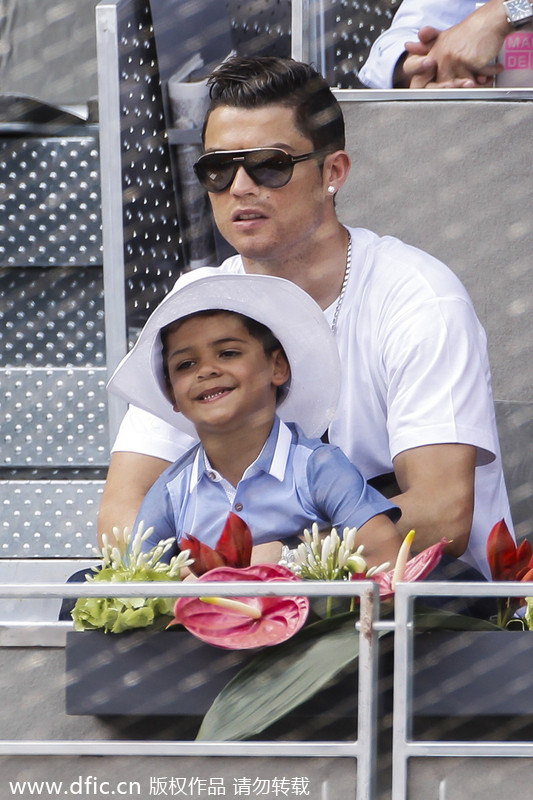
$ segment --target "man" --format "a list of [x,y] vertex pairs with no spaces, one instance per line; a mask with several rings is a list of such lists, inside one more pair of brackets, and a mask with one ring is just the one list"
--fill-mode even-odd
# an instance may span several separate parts
[[[344,122],[340,108],[325,81],[308,65],[277,58],[250,59],[234,58],[224,63],[211,77],[211,102],[203,132],[205,154],[197,164],[197,175],[209,192],[217,227],[240,255],[228,259],[221,268],[228,271],[276,275],[291,280],[310,294],[324,311],[337,339],[344,374],[339,407],[328,432],[331,442],[340,446],[368,479],[394,471],[399,490],[392,500],[403,511],[398,526],[401,533],[416,528],[416,549],[422,549],[445,536],[450,540],[449,555],[463,558],[487,577],[486,540],[491,527],[504,516],[510,521],[494,417],[485,336],[463,286],[445,266],[428,255],[391,237],[380,238],[366,230],[344,228],[335,213],[335,196],[349,175],[350,159],[344,148]],[[142,499],[160,473],[191,446],[192,439],[178,438],[166,423],[130,408],[115,444],[99,519],[100,532],[133,523]]]
[[[504,43],[506,36],[522,24],[533,19],[533,8],[528,0],[521,0],[517,3],[491,0],[482,5],[476,0],[404,0],[389,29],[378,37],[359,76],[362,82],[371,88],[472,88],[486,86],[503,70],[503,65],[493,63]],[[526,17],[529,6],[531,18]]]

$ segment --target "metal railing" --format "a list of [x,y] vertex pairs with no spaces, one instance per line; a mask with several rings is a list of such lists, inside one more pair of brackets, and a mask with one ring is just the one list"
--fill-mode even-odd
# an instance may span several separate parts
[[[379,599],[376,585],[371,582],[314,582],[265,584],[260,582],[183,584],[171,583],[140,583],[128,585],[127,594],[132,597],[158,596],[162,597],[229,596],[360,597],[360,621],[354,624],[354,635],[359,632],[359,642],[356,737],[354,741],[211,741],[65,740],[0,740],[0,756],[16,755],[35,756],[51,755],[164,756],[280,757],[351,758],[357,762],[355,800],[374,800],[376,796],[376,776],[379,753],[377,745],[378,724],[377,709],[379,691],[378,670],[378,636],[381,631],[394,631],[394,686],[392,744],[392,800],[407,800],[409,796],[409,759],[440,758],[533,758],[533,741],[486,740],[481,738],[417,740],[413,734],[413,722],[417,713],[416,668],[420,665],[413,655],[417,618],[415,614],[416,598],[492,598],[523,597],[525,585],[518,583],[420,583],[397,585],[394,621],[379,619]],[[112,597],[125,596],[124,585],[102,583],[87,584],[45,584],[0,586],[0,597],[12,600],[38,598]],[[493,655],[507,665],[506,639],[502,639],[502,644]],[[439,663],[441,654],[436,645],[432,660]],[[70,623],[56,623],[58,630],[71,629]],[[465,673],[465,682],[476,680]],[[502,631],[497,636],[508,636]]]
[[[375,791],[377,700],[375,689],[377,678],[377,637],[379,606],[379,597],[376,583],[362,581],[354,583],[346,582],[331,583],[315,582],[265,584],[260,582],[234,583],[176,583],[170,582],[129,584],[127,590],[128,597],[254,596],[335,597],[360,597],[360,622],[354,625],[354,636],[359,629],[358,685],[357,694],[357,736],[355,741],[278,741],[218,742],[166,741],[54,740],[33,740],[26,741],[0,740],[0,756],[11,755],[41,756],[45,755],[168,756],[253,756],[354,758],[357,762],[356,800],[372,800]],[[0,597],[12,599],[31,598],[123,597],[125,592],[124,584],[99,582],[79,584],[43,584],[31,586],[17,584],[0,586]],[[58,627],[72,627],[65,623],[57,623]]]
[[392,789],[392,800],[405,800],[408,796],[408,763],[410,758],[439,757],[443,758],[458,757],[533,757],[533,741],[455,741],[433,740],[415,741],[413,737],[413,679],[414,669],[413,644],[415,629],[415,599],[427,597],[494,598],[523,597],[525,592],[524,583],[475,583],[469,582],[459,583],[423,582],[397,585],[395,597],[394,687],[393,760]]

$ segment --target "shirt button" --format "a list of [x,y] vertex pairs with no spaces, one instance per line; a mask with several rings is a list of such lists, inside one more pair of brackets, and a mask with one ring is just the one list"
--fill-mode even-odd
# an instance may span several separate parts
[[243,504],[241,503],[237,503],[235,506],[235,510],[241,512],[243,508]]
[[216,479],[216,475],[213,471],[209,471],[211,472],[208,472],[208,476],[211,480],[215,480]]

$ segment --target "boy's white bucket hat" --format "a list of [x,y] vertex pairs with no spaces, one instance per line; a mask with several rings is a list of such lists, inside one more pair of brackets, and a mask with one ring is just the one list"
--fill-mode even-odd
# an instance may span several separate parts
[[172,290],[154,311],[143,328],[133,349],[120,363],[106,386],[109,391],[122,397],[130,403],[151,413],[190,435],[197,436],[193,424],[180,413],[175,412],[168,394],[164,374],[160,330],[173,321],[203,310],[225,310],[243,314],[267,326],[283,346],[291,368],[291,378],[287,393],[277,406],[277,412],[284,421],[297,423],[308,437],[318,437],[326,430],[334,415],[340,388],[340,361],[334,336],[319,306],[308,294],[288,280],[269,276],[225,273],[218,268],[207,267],[197,269],[180,277]]

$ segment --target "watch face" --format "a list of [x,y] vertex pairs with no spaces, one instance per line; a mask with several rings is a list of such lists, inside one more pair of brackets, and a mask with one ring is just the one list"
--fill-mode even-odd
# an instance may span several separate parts
[[510,22],[514,23],[524,19],[530,19],[533,15],[533,9],[530,0],[507,0],[505,4]]

